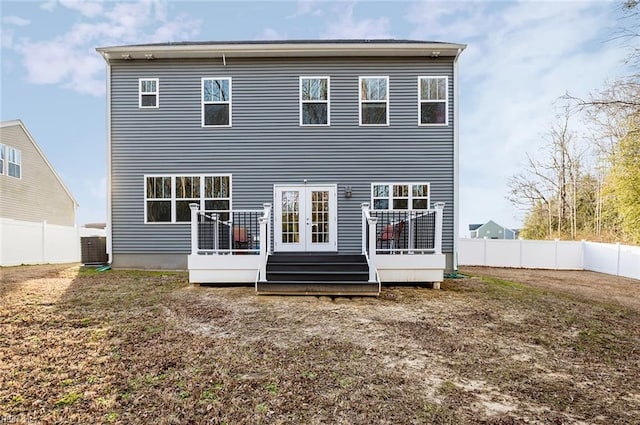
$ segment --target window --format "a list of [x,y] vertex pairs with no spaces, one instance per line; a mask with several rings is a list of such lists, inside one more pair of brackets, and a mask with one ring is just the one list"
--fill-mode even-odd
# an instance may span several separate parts
[[172,222],[172,186],[171,177],[146,177],[146,222]]
[[329,77],[300,77],[300,125],[329,125]]
[[4,173],[4,165],[6,160],[5,157],[5,146],[4,144],[0,144],[0,175],[3,175]]
[[373,209],[392,210],[400,210],[429,209],[430,201],[429,196],[430,192],[429,183],[372,183],[372,203]]
[[191,214],[189,204],[192,203],[200,203],[200,176],[180,176],[175,177],[176,197],[176,222],[189,222],[191,219]]
[[163,176],[145,176],[145,223],[178,223],[191,222],[191,213],[189,204],[194,203],[199,204],[201,209],[223,211],[229,211],[231,207],[231,175],[177,175],[171,176],[165,175]]
[[144,79],[140,78],[139,81],[139,108],[159,108],[159,79],[155,78],[148,79]]
[[216,126],[231,126],[231,78],[202,78],[202,123],[203,127]]
[[419,107],[419,125],[448,125],[448,77],[418,77]]
[[12,177],[21,178],[21,151],[17,149],[7,146],[7,150],[8,164],[7,174]]
[[388,125],[389,121],[389,104],[388,89],[389,77],[359,77],[359,94],[360,108],[359,112],[360,120],[360,125]]
[[230,176],[204,176],[204,206],[205,210],[218,210],[216,211],[230,210],[231,195],[230,194]]

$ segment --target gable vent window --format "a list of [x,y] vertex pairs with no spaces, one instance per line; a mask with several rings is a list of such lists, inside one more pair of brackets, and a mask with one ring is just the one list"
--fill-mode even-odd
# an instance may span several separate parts
[[159,79],[155,78],[149,79],[139,79],[139,108],[159,108]]
[[380,77],[359,77],[359,96],[360,108],[359,112],[360,120],[360,125],[370,125],[385,126],[389,124],[389,97],[388,93],[389,81],[389,76],[384,76]]
[[17,149],[7,146],[8,167],[7,172],[8,175],[17,178],[21,178],[21,151]]
[[448,77],[418,77],[419,107],[420,112],[419,117],[419,125],[448,125]]
[[202,127],[212,127],[216,126],[231,127],[231,78],[202,78]]
[[329,126],[329,77],[300,77],[300,125],[305,126]]

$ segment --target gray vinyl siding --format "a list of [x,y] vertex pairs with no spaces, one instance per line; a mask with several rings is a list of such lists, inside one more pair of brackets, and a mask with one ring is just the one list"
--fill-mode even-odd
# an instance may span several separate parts
[[[453,64],[450,58],[372,58],[228,59],[225,67],[219,60],[205,61],[117,61],[111,65],[111,95],[112,231],[113,253],[188,253],[190,248],[189,224],[144,224],[144,174],[233,174],[233,209],[260,209],[263,202],[273,202],[273,185],[304,182],[338,184],[338,244],[340,252],[355,252],[360,250],[360,203],[370,201],[371,182],[431,182],[431,202],[446,201],[443,248],[446,253],[453,250],[454,153],[453,130]],[[424,75],[449,76],[449,125],[445,127],[418,127],[418,76]],[[390,123],[388,127],[359,127],[358,76],[389,76]],[[330,127],[300,127],[299,122],[299,76],[330,76]],[[201,128],[201,81],[203,77],[232,77],[232,128]],[[138,109],[138,78],[159,78],[159,109]],[[353,187],[353,198],[343,197],[346,185]]]
[[21,150],[21,179],[7,175],[7,165],[5,164],[5,173],[0,176],[0,217],[23,221],[36,222],[46,221],[50,224],[73,226],[75,222],[75,202],[67,193],[46,161],[20,125],[16,124],[0,127],[0,143]]

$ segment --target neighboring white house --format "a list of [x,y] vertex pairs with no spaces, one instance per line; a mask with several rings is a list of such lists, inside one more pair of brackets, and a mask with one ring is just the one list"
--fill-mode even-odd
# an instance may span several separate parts
[[491,220],[483,224],[469,224],[470,238],[477,239],[517,239],[517,232],[513,230],[500,225]]
[[77,262],[80,256],[79,234],[75,221],[77,202],[54,169],[21,120],[14,120],[0,123],[0,266],[31,264]]

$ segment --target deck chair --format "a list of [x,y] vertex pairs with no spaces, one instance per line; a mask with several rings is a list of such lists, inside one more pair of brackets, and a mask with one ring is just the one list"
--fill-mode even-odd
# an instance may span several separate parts
[[399,249],[400,243],[400,237],[404,227],[404,220],[400,220],[399,222],[386,225],[378,237],[378,241],[381,247],[388,244],[392,254],[395,249]]
[[248,232],[246,228],[242,226],[233,226],[233,249],[249,249],[249,237]]

